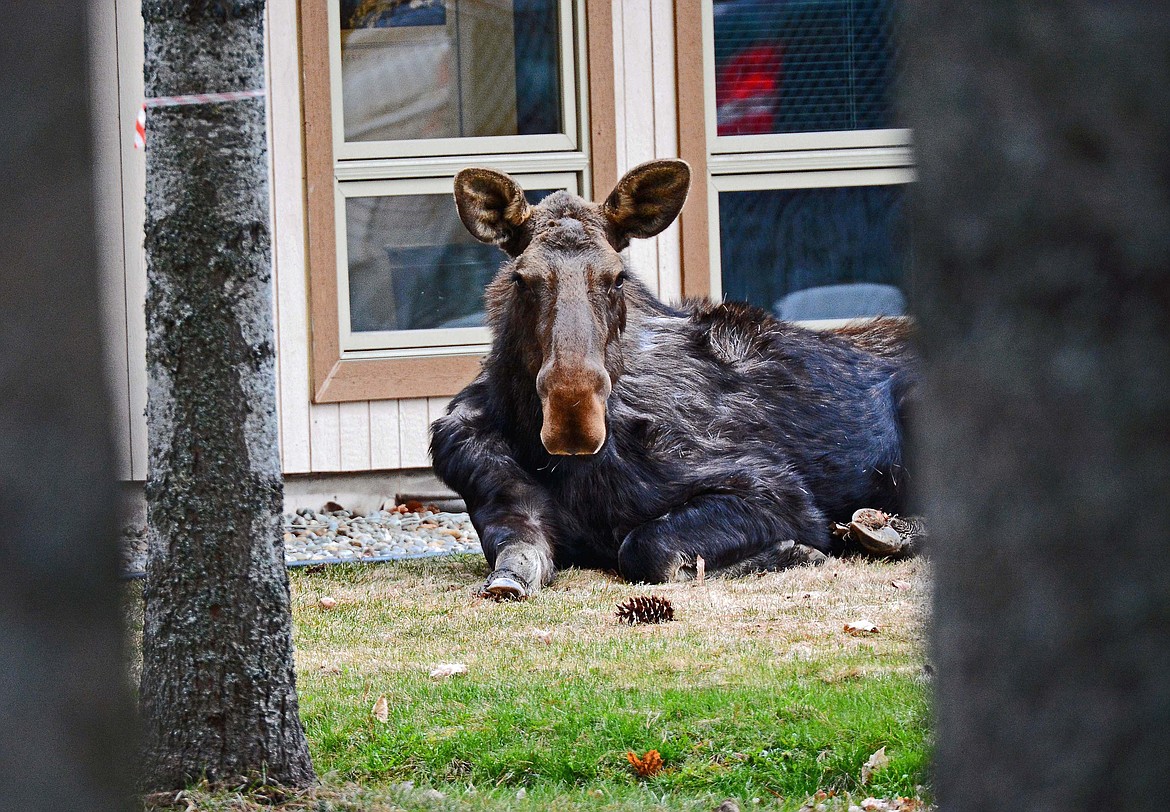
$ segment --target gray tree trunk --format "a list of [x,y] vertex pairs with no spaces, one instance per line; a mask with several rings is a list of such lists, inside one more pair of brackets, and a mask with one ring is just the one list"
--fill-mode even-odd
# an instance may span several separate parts
[[39,7],[34,20],[25,4],[0,5],[0,163],[4,200],[0,213],[0,809],[30,812],[69,810],[104,812],[130,808],[131,711],[117,576],[114,464],[100,335],[88,89],[86,16],[71,4]]
[[915,212],[916,254],[929,385],[924,400],[918,482],[926,494],[937,566],[934,648],[937,661],[937,791],[947,810],[1076,810],[1161,808],[1170,767],[1170,93],[1170,6],[1127,2],[933,2],[909,0],[909,106],[919,162]]
[[[145,724],[144,789],[172,789],[202,778],[215,782],[259,779],[288,786],[305,786],[315,779],[297,710],[288,587],[281,542],[282,489],[276,419],[265,109],[263,97],[243,101],[152,109],[148,118],[146,248],[147,253],[148,477],[146,489],[150,532],[140,704]],[[263,0],[148,0],[143,3],[146,45],[146,97],[264,88]]]

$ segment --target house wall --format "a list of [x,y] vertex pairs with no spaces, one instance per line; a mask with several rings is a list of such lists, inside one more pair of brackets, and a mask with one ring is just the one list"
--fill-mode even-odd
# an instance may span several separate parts
[[[419,398],[322,404],[311,403],[309,310],[306,264],[304,167],[297,4],[292,2],[271,2],[267,12],[271,208],[274,261],[278,402],[283,470],[289,474],[405,469],[429,466],[427,425],[446,408],[447,398]],[[119,478],[140,481],[146,474],[145,407],[145,272],[142,251],[144,153],[133,148],[134,122],[142,103],[142,29],[139,0],[94,0],[93,20],[97,182],[103,239],[104,300],[110,385],[117,408],[116,435],[121,455]],[[615,125],[619,173],[646,160],[678,155],[673,0],[614,0]],[[674,225],[653,240],[639,241],[628,249],[633,268],[665,299],[678,299],[681,290],[678,228]]]

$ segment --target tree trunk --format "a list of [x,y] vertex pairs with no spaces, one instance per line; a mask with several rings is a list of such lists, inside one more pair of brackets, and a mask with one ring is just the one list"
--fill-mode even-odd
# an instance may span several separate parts
[[[148,478],[146,487],[150,541],[145,598],[141,708],[145,723],[144,789],[172,789],[202,778],[215,782],[255,780],[302,787],[314,780],[296,699],[288,586],[281,541],[282,483],[279,462],[275,392],[265,110],[263,97],[248,100],[151,109],[148,119],[146,247],[147,254]],[[263,89],[263,0],[147,0],[143,5],[146,46],[146,97]]]
[[937,661],[938,795],[947,810],[1082,810],[1160,806],[1170,759],[1170,351],[1170,12],[1165,4],[1068,2],[912,2],[908,4],[909,108],[919,162],[915,210],[916,256],[929,386],[924,398],[918,483],[926,493],[937,565],[934,648]]
[[27,812],[70,810],[101,812],[128,809],[131,704],[123,640],[115,539],[117,497],[100,334],[87,64],[87,18],[75,5],[43,6],[32,16],[27,4],[5,4],[0,9],[0,113],[4,132],[0,160],[4,199],[0,213],[0,501],[0,809]]

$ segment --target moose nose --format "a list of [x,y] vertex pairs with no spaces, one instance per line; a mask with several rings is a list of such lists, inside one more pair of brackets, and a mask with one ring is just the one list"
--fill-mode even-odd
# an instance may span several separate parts
[[602,367],[585,366],[570,370],[552,364],[547,370],[542,370],[537,379],[537,390],[542,402],[542,417],[541,440],[548,453],[556,455],[592,455],[600,450],[606,439],[605,404],[611,388],[609,376]]

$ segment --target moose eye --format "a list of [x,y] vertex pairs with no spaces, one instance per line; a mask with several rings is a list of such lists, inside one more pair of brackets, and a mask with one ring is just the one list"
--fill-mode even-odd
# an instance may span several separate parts
[[518,272],[513,272],[511,278],[512,283],[518,287],[522,288],[526,286],[526,282],[522,275]]
[[627,278],[627,274],[625,272],[621,272],[615,279],[613,285],[614,289],[620,290],[623,286],[624,282]]

